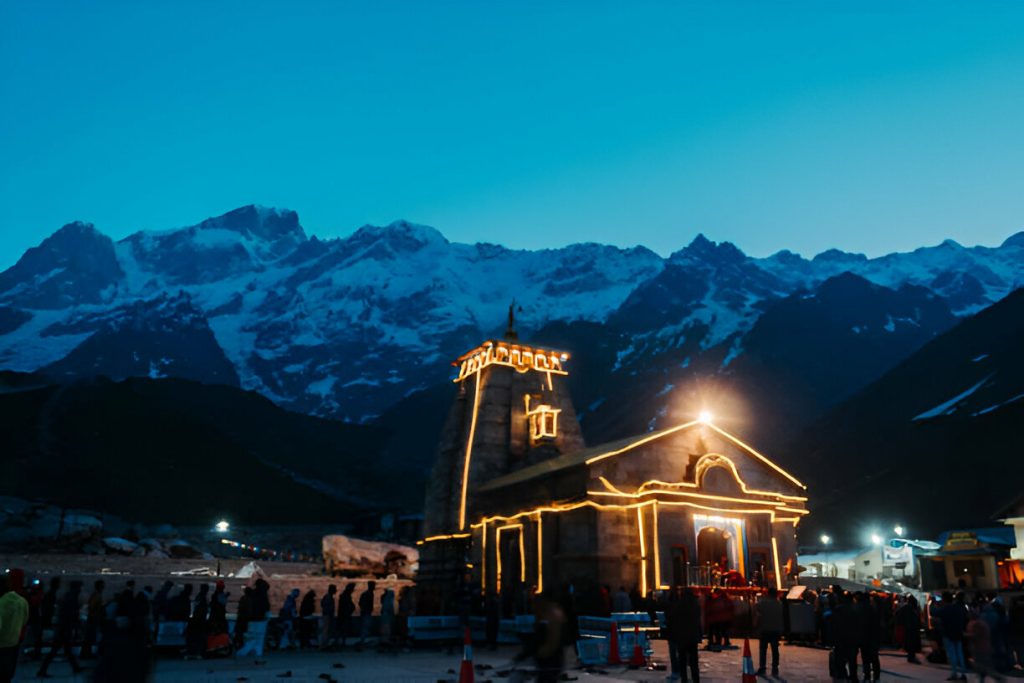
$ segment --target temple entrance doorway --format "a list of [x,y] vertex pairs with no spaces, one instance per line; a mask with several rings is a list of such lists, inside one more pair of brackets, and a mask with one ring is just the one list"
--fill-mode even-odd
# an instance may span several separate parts
[[724,530],[709,526],[700,530],[697,537],[697,551],[698,563],[702,565],[721,565],[723,558],[728,564],[728,541],[727,534]]

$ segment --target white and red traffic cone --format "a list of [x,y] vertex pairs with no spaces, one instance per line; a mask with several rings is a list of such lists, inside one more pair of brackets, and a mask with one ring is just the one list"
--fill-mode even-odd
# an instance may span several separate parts
[[609,644],[609,650],[607,664],[612,665],[619,665],[623,663],[619,654],[618,631],[618,625],[615,621],[611,621],[611,626]]
[[635,624],[634,639],[634,645],[631,658],[629,662],[629,666],[642,667],[646,665],[646,658],[642,647],[641,647],[639,626]]
[[463,656],[460,669],[460,673],[458,683],[474,683],[474,670],[472,660],[472,651],[471,632],[468,626],[464,629],[464,643]]
[[756,673],[754,667],[748,638],[744,638],[743,654],[742,659],[742,683],[756,683]]

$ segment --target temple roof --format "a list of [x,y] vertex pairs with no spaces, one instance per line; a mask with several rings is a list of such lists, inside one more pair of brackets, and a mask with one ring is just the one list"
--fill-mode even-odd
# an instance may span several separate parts
[[710,428],[749,454],[767,464],[797,486],[806,488],[800,481],[735,436],[710,423],[692,421],[661,430],[628,437],[589,448],[564,454],[529,466],[491,480],[478,487],[477,491],[490,491],[521,483],[569,468],[584,465],[621,454],[647,443],[696,426]]

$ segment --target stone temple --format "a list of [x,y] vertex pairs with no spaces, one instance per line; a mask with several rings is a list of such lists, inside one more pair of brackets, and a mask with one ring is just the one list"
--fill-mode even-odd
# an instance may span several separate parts
[[427,491],[419,579],[422,588],[449,597],[461,587],[496,592],[555,589],[565,585],[604,584],[639,589],[643,594],[675,585],[786,585],[796,565],[796,528],[807,511],[805,486],[769,458],[705,418],[591,447],[585,445],[565,381],[570,363],[568,352],[520,344],[510,324],[505,339],[487,341],[456,359],[455,395],[441,439]]

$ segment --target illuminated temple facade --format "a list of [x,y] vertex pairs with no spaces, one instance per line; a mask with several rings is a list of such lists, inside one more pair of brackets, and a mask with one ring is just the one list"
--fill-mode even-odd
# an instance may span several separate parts
[[781,587],[787,583],[787,568],[795,567],[797,525],[806,513],[805,487],[793,476],[737,437],[708,421],[695,421],[589,448],[585,446],[566,385],[568,353],[523,345],[513,338],[486,342],[457,359],[456,396],[447,420],[428,487],[421,550],[420,581],[445,591],[465,579],[478,589],[498,591],[555,588],[567,582],[634,586],[643,591],[721,581],[711,567]]

